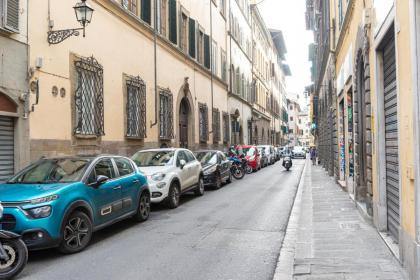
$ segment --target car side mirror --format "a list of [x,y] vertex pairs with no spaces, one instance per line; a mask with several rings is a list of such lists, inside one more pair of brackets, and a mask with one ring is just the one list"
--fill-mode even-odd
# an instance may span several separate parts
[[185,166],[186,165],[186,161],[184,160],[180,160],[180,167],[182,170]]
[[98,188],[109,180],[109,178],[108,177],[103,175],[99,175],[97,178],[96,182],[95,182],[91,184],[90,185],[95,188]]

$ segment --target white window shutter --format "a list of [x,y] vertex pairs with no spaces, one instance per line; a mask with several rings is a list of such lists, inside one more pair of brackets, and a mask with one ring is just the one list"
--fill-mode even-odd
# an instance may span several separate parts
[[3,23],[4,28],[9,30],[13,32],[19,32],[19,0],[3,0],[4,2],[4,12]]

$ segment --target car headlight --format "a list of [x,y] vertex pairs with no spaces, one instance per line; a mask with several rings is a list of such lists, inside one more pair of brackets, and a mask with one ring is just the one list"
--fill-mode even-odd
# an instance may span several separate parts
[[44,206],[40,207],[34,208],[27,210],[27,211],[32,218],[36,219],[45,218],[49,216],[50,216],[52,208],[50,207],[52,206]]
[[165,174],[161,173],[156,173],[152,175],[151,174],[150,179],[152,179],[152,180],[157,182],[161,181],[165,178]]
[[60,197],[57,195],[52,195],[48,196],[35,199],[33,199],[29,202],[32,204],[39,204],[48,202],[53,201],[58,199]]
[[215,172],[217,170],[217,166],[212,166],[214,167],[211,167],[205,170],[204,170],[203,174],[204,172],[204,175],[208,175]]

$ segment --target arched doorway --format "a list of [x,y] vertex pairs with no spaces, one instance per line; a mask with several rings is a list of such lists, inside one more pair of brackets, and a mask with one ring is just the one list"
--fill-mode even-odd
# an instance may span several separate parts
[[184,148],[188,148],[189,143],[188,138],[189,140],[189,116],[191,111],[190,107],[189,102],[185,96],[181,101],[180,105],[179,114],[179,135],[180,147]]

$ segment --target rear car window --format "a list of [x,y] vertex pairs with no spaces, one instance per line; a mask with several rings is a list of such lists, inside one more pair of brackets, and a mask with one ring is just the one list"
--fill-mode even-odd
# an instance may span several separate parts
[[134,172],[134,169],[131,163],[128,159],[122,158],[116,158],[114,159],[117,166],[118,171],[120,176],[125,176],[130,174]]

